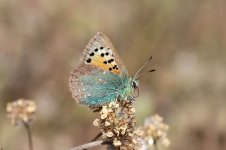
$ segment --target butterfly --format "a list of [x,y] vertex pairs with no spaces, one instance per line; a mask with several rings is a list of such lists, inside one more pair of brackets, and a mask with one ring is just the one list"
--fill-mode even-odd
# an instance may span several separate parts
[[[117,99],[122,100],[129,100],[134,101],[135,97],[133,94],[134,89],[137,89],[139,85],[138,74],[144,67],[151,58],[138,70],[134,77],[130,78],[125,66],[122,62],[117,52],[110,41],[107,36],[102,33],[98,32],[89,42],[85,49],[84,48],[83,54],[81,58],[79,66],[72,71],[69,83],[70,90],[74,99],[79,103],[84,104],[91,106],[100,106],[111,102]],[[155,70],[151,70],[151,72]]]

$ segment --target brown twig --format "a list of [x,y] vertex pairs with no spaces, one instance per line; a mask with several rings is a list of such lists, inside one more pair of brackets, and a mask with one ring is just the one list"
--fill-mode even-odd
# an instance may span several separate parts
[[82,150],[94,147],[104,145],[112,145],[112,141],[96,141],[92,142],[81,145],[71,148],[70,150]]
[[[102,134],[103,133],[99,133],[89,142],[93,142],[97,140]],[[84,149],[82,150],[86,150],[88,149]]]
[[29,149],[29,150],[33,150],[33,143],[32,138],[32,134],[29,124],[27,122],[23,122],[23,124],[27,132],[28,137]]

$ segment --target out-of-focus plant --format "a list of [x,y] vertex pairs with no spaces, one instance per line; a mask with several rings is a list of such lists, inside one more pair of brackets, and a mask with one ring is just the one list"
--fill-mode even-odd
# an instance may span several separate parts
[[146,119],[145,122],[144,126],[140,129],[143,131],[142,142],[143,140],[142,146],[144,150],[150,149],[152,148],[157,149],[157,147],[158,143],[162,143],[162,144],[167,147],[168,145],[169,147],[170,141],[167,137],[167,133],[169,128],[169,126],[163,122],[163,118],[159,115],[157,114],[153,116],[150,116],[152,117]]
[[22,125],[24,126],[26,130],[28,135],[29,145],[29,149],[32,150],[33,150],[32,135],[31,128],[30,130],[30,125],[34,119],[34,115],[36,112],[36,106],[35,102],[31,100],[19,99],[16,101],[7,103],[6,112],[7,110],[7,116],[10,120],[13,125],[16,126]]

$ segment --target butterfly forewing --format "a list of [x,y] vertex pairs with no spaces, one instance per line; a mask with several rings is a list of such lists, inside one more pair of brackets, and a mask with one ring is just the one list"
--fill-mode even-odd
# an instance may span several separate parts
[[102,33],[97,33],[89,42],[84,51],[84,53],[82,59],[81,58],[82,63],[84,63],[88,65],[94,65],[94,66],[102,68],[103,70],[110,71],[116,74],[120,74],[120,73],[124,67],[124,66],[121,61],[121,60],[118,55],[117,52],[108,38]]

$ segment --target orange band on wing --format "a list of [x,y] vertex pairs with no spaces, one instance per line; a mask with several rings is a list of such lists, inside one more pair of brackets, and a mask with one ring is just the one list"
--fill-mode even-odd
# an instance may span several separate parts
[[107,61],[106,58],[99,56],[101,55],[97,55],[91,60],[93,61],[89,64],[91,64],[98,67],[104,69],[102,70],[110,71],[116,74],[119,74],[120,72],[120,70],[119,69],[114,67],[116,64],[117,63],[108,63],[108,59]]

